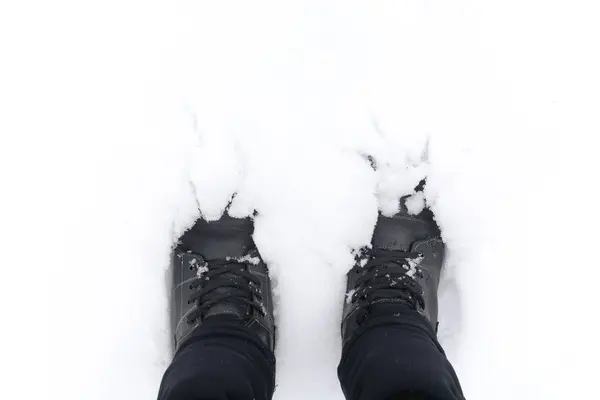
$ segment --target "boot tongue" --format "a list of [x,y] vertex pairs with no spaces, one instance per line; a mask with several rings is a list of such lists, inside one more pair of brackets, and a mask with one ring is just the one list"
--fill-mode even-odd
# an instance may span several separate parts
[[207,260],[214,259],[224,259],[228,257],[235,258],[242,257],[255,246],[252,239],[253,227],[252,221],[248,219],[235,219],[225,215],[218,221],[210,222],[200,221],[190,230],[185,233],[181,240],[183,247],[188,249],[195,253],[200,254]]
[[372,243],[374,247],[389,250],[406,251],[410,251],[411,245],[423,235],[422,233],[426,228],[422,222],[411,218],[407,215],[399,214],[393,217],[387,217],[380,215],[373,236]]
[[249,240],[244,240],[238,236],[240,235],[233,232],[220,232],[216,229],[214,233],[202,232],[201,238],[196,242],[200,243],[194,247],[191,251],[201,254],[205,259],[209,260],[224,259],[228,257],[236,258],[244,256],[252,247],[252,242],[250,237]]

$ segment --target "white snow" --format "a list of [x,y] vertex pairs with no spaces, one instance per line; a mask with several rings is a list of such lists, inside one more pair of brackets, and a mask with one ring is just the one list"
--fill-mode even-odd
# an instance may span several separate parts
[[[204,266],[199,267],[197,271],[197,276],[200,277],[207,272],[208,272],[208,267],[206,265],[202,265]],[[210,278],[208,277],[205,279],[210,280]]]
[[238,262],[243,262],[248,263],[252,265],[258,265],[260,262],[260,258],[256,256],[253,256],[249,254],[243,257],[236,257],[238,258],[229,257],[226,259],[230,260],[234,260]]
[[353,262],[352,250],[368,244],[379,208],[388,215],[396,211],[399,199],[427,175],[426,201],[434,210],[449,249],[441,291],[440,339],[458,372],[468,400],[593,398],[600,349],[597,345],[597,181],[600,96],[599,5],[593,1],[482,0],[246,2],[109,0],[101,2],[57,0],[0,3],[0,93],[1,257],[3,398],[80,400],[153,399],[171,356],[167,297],[169,253],[173,241],[202,213],[206,218],[217,219],[235,192],[232,214],[243,217],[257,211],[255,239],[273,274],[277,304],[278,344],[277,399],[342,399],[335,371],[340,355],[339,323],[345,294],[344,275]]
[[406,260],[408,261],[408,266],[404,267],[408,270],[407,271],[406,275],[412,278],[416,275],[418,271],[418,267],[422,261],[424,257],[417,257],[415,258]]
[[356,290],[354,289],[350,289],[346,294],[346,303],[349,304],[352,302],[352,298],[356,292]]
[[417,192],[406,199],[406,203],[405,204],[409,213],[415,215],[419,214],[425,207],[426,203],[424,194],[421,192]]

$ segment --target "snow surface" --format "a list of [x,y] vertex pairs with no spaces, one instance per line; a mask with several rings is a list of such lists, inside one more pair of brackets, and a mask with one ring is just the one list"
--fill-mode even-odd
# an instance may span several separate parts
[[255,239],[275,278],[279,343],[276,399],[342,399],[335,372],[340,354],[339,324],[344,294],[344,274],[353,262],[351,251],[369,242],[378,209],[393,214],[398,200],[427,175],[426,201],[435,212],[450,251],[441,288],[440,339],[456,368],[468,399],[555,399],[593,397],[600,353],[597,342],[597,190],[600,78],[598,3],[593,1],[481,0],[247,2],[106,0],[101,2],[56,0],[0,3],[0,77],[2,298],[2,353],[3,399],[153,399],[171,356],[168,323],[168,263],[171,243],[201,214],[216,219],[236,192],[232,212],[239,217],[258,210]]

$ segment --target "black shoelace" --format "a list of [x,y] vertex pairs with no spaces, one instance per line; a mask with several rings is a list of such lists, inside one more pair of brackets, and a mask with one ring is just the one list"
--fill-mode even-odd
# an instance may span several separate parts
[[422,272],[418,265],[419,259],[423,256],[419,253],[380,249],[364,249],[357,259],[357,264],[355,268],[359,275],[356,284],[356,288],[350,299],[351,302],[358,302],[359,310],[358,321],[363,320],[367,313],[371,311],[373,305],[384,303],[403,303],[414,309],[424,309],[423,289],[418,283],[416,279],[422,277]]
[[206,269],[199,278],[191,284],[189,289],[193,291],[189,299],[188,304],[196,303],[196,307],[187,317],[188,324],[192,324],[217,304],[227,303],[244,308],[248,307],[250,313],[254,310],[264,316],[265,312],[262,302],[262,297],[260,293],[260,280],[248,271],[248,262],[234,259],[224,260],[205,260],[205,264],[199,266]]

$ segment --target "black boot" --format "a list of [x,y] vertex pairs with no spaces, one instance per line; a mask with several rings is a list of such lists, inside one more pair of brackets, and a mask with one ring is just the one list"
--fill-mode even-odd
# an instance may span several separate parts
[[[361,250],[356,257],[356,263],[347,276],[347,292],[343,310],[342,328],[343,350],[338,372],[342,388],[348,400],[396,399],[416,398],[446,400],[463,400],[459,381],[436,337],[438,310],[437,292],[445,251],[440,232],[430,209],[424,208],[418,215],[411,215],[405,207],[405,197],[401,202],[400,212],[392,217],[379,216],[373,235],[371,247]],[[423,182],[416,190],[422,190]]]
[[275,332],[271,286],[268,269],[262,260],[252,238],[254,228],[252,219],[236,219],[225,214],[220,220],[212,222],[199,219],[194,226],[183,234],[173,253],[173,282],[174,292],[172,298],[172,327],[176,350],[210,317],[225,316],[238,320],[257,334],[267,348],[273,351],[275,339]]
[[275,338],[271,284],[267,267],[262,260],[252,238],[253,224],[252,219],[235,219],[226,215],[214,222],[198,220],[192,228],[184,233],[173,252],[172,328],[174,333],[175,357],[163,377],[158,396],[158,400],[209,399],[242,399],[271,400],[275,385],[275,359],[273,353]]
[[445,246],[441,238],[440,231],[429,208],[425,208],[417,215],[410,215],[407,210],[404,197],[401,202],[401,211],[393,217],[379,216],[373,235],[371,247],[362,250],[357,254],[355,266],[347,274],[347,297],[344,306],[342,333],[344,344],[350,339],[353,333],[375,309],[385,315],[386,308],[393,312],[397,305],[405,305],[425,316],[431,323],[437,329],[438,307],[437,291],[445,252]]

